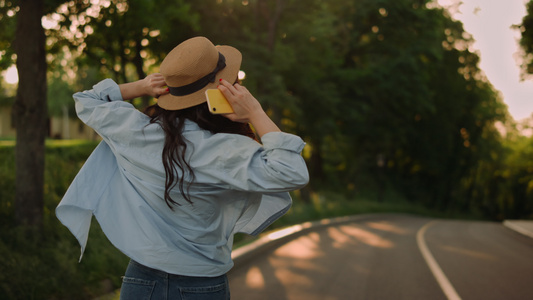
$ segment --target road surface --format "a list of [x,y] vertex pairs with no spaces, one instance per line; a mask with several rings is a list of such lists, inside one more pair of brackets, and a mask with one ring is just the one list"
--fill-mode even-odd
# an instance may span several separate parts
[[265,299],[285,300],[384,299],[424,299],[436,300],[445,299],[522,300],[533,299],[533,239],[517,233],[495,222],[443,220],[395,214],[383,214],[352,222],[323,228],[303,234],[282,245],[259,254],[254,259],[234,268],[229,274],[232,299],[260,300]]

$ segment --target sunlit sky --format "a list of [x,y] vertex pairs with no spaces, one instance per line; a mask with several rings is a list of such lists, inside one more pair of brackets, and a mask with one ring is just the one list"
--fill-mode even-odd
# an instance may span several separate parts
[[[529,0],[462,0],[462,4],[455,10],[451,10],[452,17],[462,22],[465,30],[471,34],[476,41],[474,47],[480,54],[480,67],[494,87],[502,93],[504,101],[508,106],[508,110],[514,119],[518,121],[531,116],[533,112],[533,78],[520,82],[520,59],[517,55],[519,49],[518,42],[520,38],[520,31],[511,28],[512,25],[520,24],[526,13],[526,4]],[[439,4],[445,7],[458,2],[460,0],[438,0]]]
[[[511,28],[512,25],[520,24],[526,13],[526,4],[529,0],[437,0],[439,4],[445,7],[455,6],[451,9],[452,17],[462,22],[466,31],[473,35],[476,41],[473,47],[478,50],[481,58],[480,67],[494,87],[502,93],[504,101],[508,106],[508,110],[514,119],[518,121],[531,116],[533,112],[533,79],[520,80],[519,58],[517,54],[519,49],[518,42],[520,31]],[[6,81],[12,84],[18,81],[16,70],[13,66],[3,74]],[[457,6],[459,2],[463,3]]]

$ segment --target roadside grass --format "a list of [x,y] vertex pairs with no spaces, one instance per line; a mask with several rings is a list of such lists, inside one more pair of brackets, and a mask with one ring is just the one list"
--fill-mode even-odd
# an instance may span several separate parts
[[[78,243],[68,230],[55,218],[55,209],[71,182],[98,142],[81,140],[47,140],[45,162],[45,198],[43,235],[39,238],[27,230],[13,225],[14,188],[15,184],[14,140],[4,139],[0,141],[0,221],[0,289],[0,299],[89,299],[112,300],[117,299],[122,276],[129,259],[113,247],[101,230],[97,222],[92,222],[88,246],[81,262],[79,262],[80,250]],[[312,193],[309,202],[302,201],[300,193],[296,190],[293,194],[293,205],[289,212],[268,228],[269,232],[300,223],[335,217],[369,213],[396,212],[443,218],[477,219],[474,215],[432,210],[410,202],[391,191],[385,192],[381,202],[375,201],[377,194],[370,192],[361,192],[348,196],[341,193],[326,192]],[[256,239],[243,234],[237,234],[235,238],[235,248],[251,242]]]
[[387,191],[384,196],[382,201],[372,200],[378,198],[377,194],[371,191],[363,191],[351,196],[336,192],[323,191],[319,193],[312,193],[311,202],[305,202],[301,200],[299,191],[292,193],[293,199],[293,204],[290,210],[282,217],[268,228],[259,237],[252,237],[248,235],[238,233],[235,237],[234,249],[241,247],[254,241],[262,236],[277,230],[301,223],[331,218],[364,214],[383,213],[402,213],[414,215],[446,219],[481,220],[481,216],[471,213],[448,211],[442,211],[425,207],[417,203],[411,202],[392,191]]

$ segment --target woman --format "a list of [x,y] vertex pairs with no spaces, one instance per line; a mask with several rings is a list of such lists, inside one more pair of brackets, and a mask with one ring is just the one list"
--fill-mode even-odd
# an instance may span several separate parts
[[[300,154],[305,144],[299,137],[281,132],[262,109],[258,101],[241,85],[231,83],[236,81],[241,62],[241,53],[231,46],[214,46],[207,38],[197,37],[181,43],[166,56],[160,67],[160,74],[154,74],[135,82],[118,85],[109,79],[98,83],[92,90],[74,94],[76,110],[80,119],[99,133],[104,140],[94,151],[76,177],[56,210],[56,214],[77,238],[84,252],[91,219],[93,213],[110,241],[131,259],[123,280],[120,299],[230,299],[226,273],[232,267],[231,252],[234,232],[243,232],[256,235],[288,210],[292,201],[287,192],[305,186],[308,181],[307,168]],[[228,100],[235,112],[223,116],[210,114],[207,109],[205,90],[218,87]],[[157,104],[142,113],[123,101],[146,95],[158,98]],[[262,144],[255,140],[248,123],[252,124]]]

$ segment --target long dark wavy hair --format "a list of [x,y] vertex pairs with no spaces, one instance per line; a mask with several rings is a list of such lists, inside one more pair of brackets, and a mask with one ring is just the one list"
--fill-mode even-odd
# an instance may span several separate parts
[[234,122],[222,116],[210,113],[206,102],[205,103],[185,109],[172,111],[163,109],[156,104],[148,107],[143,112],[151,118],[150,123],[156,123],[160,125],[165,133],[165,141],[162,153],[162,161],[164,166],[166,177],[164,199],[169,208],[173,210],[173,205],[180,205],[170,197],[170,191],[177,185],[181,194],[188,202],[192,204],[191,198],[189,194],[189,185],[186,185],[185,177],[188,176],[192,183],[195,178],[194,171],[185,158],[185,154],[187,147],[186,140],[183,135],[185,120],[188,119],[198,124],[200,128],[207,130],[213,133],[227,133],[244,135],[256,140],[255,135],[249,124]]

